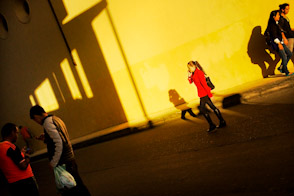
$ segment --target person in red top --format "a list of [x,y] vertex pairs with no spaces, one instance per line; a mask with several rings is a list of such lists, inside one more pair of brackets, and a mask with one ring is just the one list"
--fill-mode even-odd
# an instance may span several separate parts
[[23,139],[26,144],[27,150],[26,150],[28,154],[32,154],[33,153],[33,149],[31,147],[30,142],[29,140],[33,138],[28,127],[24,126],[19,126],[20,134],[21,134]]
[[0,168],[7,180],[9,184],[9,188],[12,196],[28,195],[33,196],[39,196],[39,193],[37,184],[33,174],[32,169],[30,165],[30,160],[27,154],[24,154],[14,143],[16,142],[18,134],[18,128],[15,124],[11,123],[7,123],[2,127],[1,134],[3,140],[0,144]]
[[[218,127],[219,128],[224,127],[226,126],[226,122],[223,118],[220,111],[212,102],[210,98],[212,97],[211,89],[208,86],[206,82],[205,73],[203,69],[200,64],[196,61],[191,61],[187,63],[188,71],[188,79],[190,83],[194,83],[196,85],[199,98],[200,98],[200,112],[202,113],[209,124],[209,129],[206,131],[210,132],[214,130]],[[211,119],[209,114],[205,107],[206,105],[207,103],[209,106],[214,112],[218,118],[220,122],[218,126],[215,125]]]

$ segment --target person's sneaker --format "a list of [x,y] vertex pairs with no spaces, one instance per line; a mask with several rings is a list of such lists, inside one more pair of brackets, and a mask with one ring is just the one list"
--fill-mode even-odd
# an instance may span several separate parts
[[209,130],[208,128],[207,132],[211,132],[217,128],[216,125],[212,124],[211,126],[210,124]]
[[222,120],[224,121],[221,121],[219,125],[218,124],[217,128],[221,128],[226,126],[226,121]]
[[294,73],[290,73],[292,74],[289,73],[287,74],[286,75],[286,76],[290,76],[294,75]]
[[186,120],[186,117],[185,116],[181,116],[181,119]]

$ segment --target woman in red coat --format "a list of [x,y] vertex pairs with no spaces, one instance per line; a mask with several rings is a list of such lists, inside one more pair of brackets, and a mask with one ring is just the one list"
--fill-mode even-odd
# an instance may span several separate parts
[[[190,85],[193,81],[197,88],[199,99],[200,97],[200,110],[209,124],[209,129],[206,131],[210,132],[217,128],[225,127],[226,123],[221,114],[219,109],[213,104],[210,98],[212,97],[211,90],[208,86],[206,82],[205,73],[203,69],[200,64],[196,61],[190,61],[187,66],[188,68],[188,79],[190,83]],[[210,117],[208,112],[205,107],[206,104],[210,105],[209,106],[214,112],[218,118],[220,122],[218,126],[215,125],[212,121]]]

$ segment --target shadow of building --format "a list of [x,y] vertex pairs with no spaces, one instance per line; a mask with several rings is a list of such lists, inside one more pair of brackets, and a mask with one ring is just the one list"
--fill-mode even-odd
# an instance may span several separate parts
[[[1,56],[6,58],[0,58],[2,65],[1,74],[2,84],[0,88],[2,93],[0,106],[3,111],[10,111],[9,114],[0,114],[1,118],[4,122],[14,118],[17,124],[25,124],[37,132],[41,131],[37,124],[30,120],[28,114],[30,107],[34,104],[39,104],[44,107],[45,102],[51,104],[53,99],[54,105],[54,109],[50,110],[56,115],[61,117],[66,123],[72,140],[98,131],[126,123],[127,125],[127,119],[104,56],[94,28],[92,24],[95,19],[108,6],[105,0],[101,1],[65,22],[65,18],[69,15],[62,0],[49,0],[47,1],[22,1],[27,3],[28,8],[26,9],[30,19],[27,23],[22,23],[15,17],[13,12],[7,16],[8,26],[15,27],[9,29],[9,39],[3,39],[0,46]],[[72,54],[76,54],[76,59],[78,59],[83,70],[88,83],[87,87],[91,88],[92,96],[87,96],[87,89],[84,84],[78,69],[71,60]],[[10,13],[10,9],[14,9],[15,2],[1,1],[1,13]],[[66,72],[71,74],[76,88],[81,95],[77,98],[73,96],[70,82],[66,77]],[[65,63],[68,70],[64,71],[62,67]],[[44,81],[48,81],[48,85],[43,88]],[[36,150],[44,147],[38,144]],[[41,88],[42,92],[39,94],[35,93]],[[13,78],[17,75],[17,79]]]

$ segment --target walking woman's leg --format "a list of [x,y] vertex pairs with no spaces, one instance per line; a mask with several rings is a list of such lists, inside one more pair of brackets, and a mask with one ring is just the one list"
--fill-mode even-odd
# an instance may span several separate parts
[[182,110],[181,115],[181,119],[187,119],[185,117],[186,111],[187,110]]
[[207,96],[200,98],[200,109],[201,113],[202,113],[209,124],[209,129],[207,130],[208,132],[213,131],[216,127],[216,126],[212,121],[206,109],[205,108],[205,104],[206,106],[208,96]]
[[193,112],[191,108],[190,107],[187,111],[192,117],[196,117],[197,115]]
[[214,112],[218,118],[220,123],[219,122],[218,128],[224,127],[226,126],[226,122],[223,118],[220,111],[213,103],[209,97],[208,98],[207,103]]

